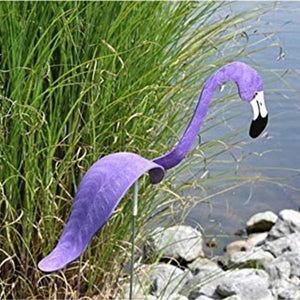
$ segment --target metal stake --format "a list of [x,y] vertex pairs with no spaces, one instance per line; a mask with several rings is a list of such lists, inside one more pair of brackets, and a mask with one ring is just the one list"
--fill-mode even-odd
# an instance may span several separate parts
[[132,221],[132,228],[131,255],[131,259],[130,278],[130,288],[129,299],[132,300],[133,298],[133,289],[134,269],[134,255],[135,245],[136,225],[136,219],[138,212],[138,180],[134,183],[133,188],[133,202]]

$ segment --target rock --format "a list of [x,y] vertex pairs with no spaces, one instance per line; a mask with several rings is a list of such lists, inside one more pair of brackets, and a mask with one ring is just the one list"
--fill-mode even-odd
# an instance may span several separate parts
[[280,256],[280,258],[289,262],[291,267],[290,276],[292,277],[294,276],[299,278],[300,280],[300,252],[288,252],[290,253],[285,253]]
[[139,298],[137,297],[132,299],[146,300],[158,300],[158,298],[152,295],[144,295],[144,297],[143,298]]
[[206,270],[210,270],[213,271],[213,269],[222,271],[218,265],[214,262],[206,258],[198,258],[188,265],[189,271],[190,269],[193,274],[193,275],[197,275],[198,273]]
[[266,271],[269,275],[271,280],[285,279],[290,277],[291,270],[291,266],[289,262],[283,258],[282,257],[278,257],[280,258],[277,258],[267,266],[266,267],[265,269]]
[[[133,291],[133,299],[150,300],[155,300],[158,299],[154,296],[150,295],[144,295],[144,293],[148,293],[148,289],[147,291],[140,282],[136,280],[134,280]],[[117,300],[129,299],[130,293],[130,284],[128,283],[126,283],[122,285],[122,288],[119,294],[116,299]],[[101,297],[100,297],[99,300],[103,298]],[[97,300],[98,298],[97,299],[93,299],[93,300]]]
[[212,300],[217,298],[213,298],[203,295],[198,296],[200,297],[195,298],[195,300]]
[[216,292],[223,298],[235,295],[240,296],[244,300],[263,299],[265,300],[274,299],[271,293],[268,288],[269,286],[269,276],[264,270],[246,269],[236,270],[228,273],[228,274],[217,287]]
[[189,299],[185,296],[178,294],[172,294],[166,297],[164,296],[165,297],[160,297],[159,300],[187,300]]
[[270,230],[276,222],[278,217],[277,216],[277,215],[270,211],[268,211],[264,212],[258,213],[254,215],[247,221],[246,226],[247,233],[249,234],[253,233],[266,232]]
[[224,250],[226,253],[226,255],[230,255],[236,252],[245,251],[247,251],[249,247],[249,246],[246,241],[242,240],[240,240],[232,242],[226,246]]
[[[153,297],[161,299],[164,297],[169,300],[172,294],[178,294],[179,291],[184,285],[188,279],[192,278],[192,275],[190,271],[184,271],[172,265],[162,264],[156,265],[142,265],[136,273],[134,277],[133,293],[134,299],[148,299],[152,300]],[[129,290],[130,286],[128,282],[127,284],[123,284],[122,289],[118,298],[116,298],[120,300],[129,298]],[[172,300],[187,300],[178,296]]]
[[280,238],[292,233],[300,232],[300,214],[298,211],[286,209],[287,210],[283,210],[279,213],[279,217],[276,223],[270,231],[268,237],[269,240],[272,240]]
[[288,253],[284,253],[277,258],[271,263],[267,266],[266,270],[269,274],[272,280],[280,279],[286,279],[294,277],[298,277],[300,281],[300,253],[298,252],[286,252]]
[[300,252],[300,233],[296,233],[290,234],[286,236],[284,236],[275,240],[268,241],[262,246],[263,250],[271,252],[275,257],[278,257],[282,254],[286,252]]
[[150,294],[159,297],[163,296],[164,297],[168,297],[172,294],[178,293],[182,288],[188,279],[191,278],[191,273],[188,271],[184,271],[172,265],[163,264],[159,264],[153,268],[149,273],[147,277],[150,283]]
[[180,294],[187,295],[190,300],[197,299],[202,295],[203,296],[210,297],[214,299],[217,297],[216,293],[216,289],[218,285],[223,279],[226,274],[226,272],[219,268],[213,267],[211,268],[203,269],[192,278],[188,280],[180,292]]
[[176,259],[182,259],[185,261],[189,262],[195,259],[200,256],[204,256],[203,249],[202,250],[203,241],[201,233],[191,227],[183,225],[177,225],[155,233],[153,237],[154,251],[164,257],[168,257]]
[[259,246],[263,244],[266,240],[267,237],[269,233],[267,232],[263,232],[261,233],[254,233],[249,235],[246,241],[248,246],[254,247],[255,246]]
[[279,280],[273,281],[271,286],[271,290],[276,299],[282,299],[291,300],[300,299],[300,290],[299,285],[296,285],[292,283],[293,282],[286,280],[283,279]]
[[233,266],[242,268],[266,266],[270,263],[275,259],[273,255],[269,252],[265,251],[259,247],[255,247],[245,252],[243,251],[235,252],[230,255],[226,256],[227,259],[226,259],[225,263],[227,267],[231,267]]
[[226,297],[225,300],[243,300],[240,296],[236,295],[232,295],[234,296]]

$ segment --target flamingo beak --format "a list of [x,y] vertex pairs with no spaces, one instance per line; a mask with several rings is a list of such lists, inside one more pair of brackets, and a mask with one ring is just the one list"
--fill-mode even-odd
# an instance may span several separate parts
[[268,121],[268,114],[265,103],[264,98],[264,93],[265,92],[261,91],[256,93],[256,95],[254,99],[250,101],[251,106],[252,106],[253,113],[253,117],[251,125],[249,132],[249,134],[251,138],[255,138],[259,136],[262,133],[266,126]]

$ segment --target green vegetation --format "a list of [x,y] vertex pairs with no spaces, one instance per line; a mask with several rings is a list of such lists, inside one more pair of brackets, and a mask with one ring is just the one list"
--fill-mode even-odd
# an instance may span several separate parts
[[[251,12],[220,18],[215,14],[224,3],[216,2],[186,3],[156,2],[150,3],[128,2],[1,2],[0,7],[0,85],[0,273],[0,298],[58,298],[100,295],[104,298],[113,297],[123,268],[129,261],[129,255],[131,195],[127,195],[109,222],[96,236],[81,260],[76,261],[63,271],[53,274],[43,274],[37,268],[37,262],[53,248],[68,217],[79,181],[90,165],[100,157],[113,152],[124,151],[136,152],[147,158],[156,157],[168,150],[175,143],[191,114],[193,102],[198,96],[203,82],[215,69],[247,53],[231,46],[221,55],[219,49],[231,43],[244,31],[243,21],[256,16],[258,12]],[[146,178],[141,179],[139,217],[139,233],[158,208],[168,207],[164,214],[171,212],[170,194],[180,205],[182,198],[175,192],[174,177],[179,172],[184,172],[185,164],[169,174],[166,180],[158,186],[150,186]],[[203,145],[201,151],[210,151],[210,159],[227,150],[223,145],[216,147],[217,141]],[[210,118],[206,124],[207,131],[217,125],[217,120]],[[194,182],[183,185],[176,185],[177,190],[184,190]],[[204,157],[200,155],[197,159],[197,164],[203,163]],[[212,104],[215,105],[231,98],[228,97]]]

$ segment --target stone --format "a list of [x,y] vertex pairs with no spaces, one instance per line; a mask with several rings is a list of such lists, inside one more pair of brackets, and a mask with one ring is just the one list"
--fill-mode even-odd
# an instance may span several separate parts
[[206,270],[211,270],[213,269],[222,271],[218,265],[214,262],[206,258],[198,258],[191,263],[187,265],[189,269],[194,274],[192,275],[197,275],[198,273],[203,271]]
[[291,266],[289,262],[280,256],[281,257],[277,258],[267,266],[266,266],[265,270],[269,275],[271,280],[285,279],[290,277],[291,270]]
[[164,264],[158,264],[152,268],[148,274],[146,279],[150,282],[150,294],[159,297],[168,297],[172,294],[178,293],[182,288],[188,279],[192,277],[191,273],[188,271],[184,271],[172,265]]
[[187,297],[179,294],[172,294],[166,297],[164,296],[159,298],[159,300],[190,300]]
[[226,246],[224,250],[226,253],[226,255],[230,255],[236,252],[245,251],[247,251],[249,247],[249,246],[245,240],[240,240],[232,242]]
[[[145,290],[144,290],[143,286],[136,280],[134,280],[133,291],[133,297],[134,299],[149,300],[155,300],[158,299],[154,296],[150,295],[144,295],[144,292],[149,292]],[[130,293],[130,284],[128,283],[124,283],[126,284],[123,284],[120,292],[116,299],[117,300],[129,299]],[[92,300],[96,300],[98,299],[94,299]],[[153,297],[155,298],[150,298]]]
[[132,299],[145,300],[158,300],[158,298],[152,295],[144,295],[144,296],[145,297],[141,298],[136,297],[138,298],[134,298]]
[[280,238],[292,233],[300,232],[300,214],[299,212],[294,210],[286,209],[287,210],[283,210],[279,213],[279,217],[276,223],[270,231],[268,237],[269,240],[272,240]]
[[270,276],[273,280],[280,279],[285,279],[289,278],[296,277],[300,279],[300,253],[298,252],[286,252],[281,255],[268,265],[266,269]]
[[300,299],[300,290],[299,285],[297,285],[288,280],[281,279],[279,280],[273,281],[271,285],[271,290],[276,299],[282,299],[291,300]]
[[267,232],[271,229],[276,222],[278,217],[277,216],[277,215],[270,211],[268,211],[264,212],[258,213],[254,215],[247,221],[246,225],[246,229],[248,234],[252,233]]
[[223,279],[226,274],[226,272],[219,268],[213,267],[211,268],[203,269],[192,278],[188,280],[180,292],[180,294],[186,295],[191,300],[196,299],[202,295],[213,298],[217,297],[216,293],[216,289],[218,285]]
[[212,298],[205,295],[201,295],[196,298],[194,299],[197,300],[213,300],[217,298]]
[[274,299],[269,289],[269,277],[267,273],[263,270],[249,269],[242,269],[229,272],[228,274],[217,287],[216,291],[222,298],[229,297],[235,295],[239,296],[244,300],[263,299],[265,300]]
[[276,257],[278,257],[282,254],[286,252],[300,252],[300,233],[296,232],[298,233],[289,234],[286,236],[281,237],[277,239],[268,241],[262,246],[262,249],[271,253]]
[[227,300],[243,300],[240,296],[236,295],[233,295],[229,297],[224,298]]
[[[134,299],[146,299],[156,297],[170,299],[169,297],[173,294],[178,294],[179,291],[184,285],[188,279],[192,278],[192,275],[190,271],[184,271],[172,265],[164,264],[159,264],[157,265],[144,265],[140,266],[139,270],[135,274],[134,278],[133,293]],[[130,286],[128,282],[122,285],[122,289],[117,299],[129,299],[129,290]],[[172,300],[187,300],[186,299],[177,297]]]
[[259,246],[263,244],[266,240],[269,233],[267,232],[263,232],[261,233],[254,233],[249,235],[246,241],[249,248],[250,247]]
[[263,266],[264,267],[271,263],[275,258],[274,257],[270,252],[265,251],[259,247],[255,247],[245,252],[243,251],[235,252],[230,255],[226,256],[227,260],[226,261],[226,266],[228,267],[233,266],[242,268],[253,267],[259,267]]
[[188,262],[192,261],[200,256],[204,256],[203,247],[203,239],[201,233],[195,229],[189,226],[181,225],[177,225],[155,233],[153,236],[154,251],[164,257],[167,257],[175,259],[182,259]]
[[300,280],[300,252],[298,251],[294,251],[296,252],[291,252],[282,254],[280,257],[280,258],[285,260],[289,262],[291,267],[290,274],[291,278],[292,277],[294,276],[299,278]]

